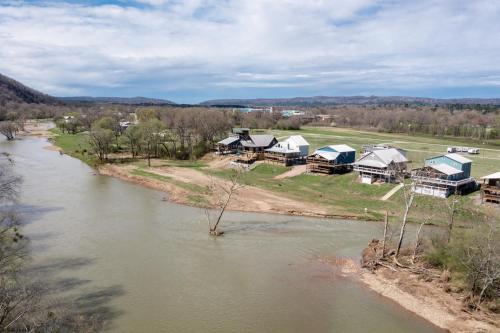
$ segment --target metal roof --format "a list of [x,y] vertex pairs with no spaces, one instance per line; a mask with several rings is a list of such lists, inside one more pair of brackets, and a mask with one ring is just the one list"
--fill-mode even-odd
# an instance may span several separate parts
[[443,164],[433,164],[428,166],[436,170],[449,176],[462,173],[462,171],[452,167],[446,164],[442,163]]
[[355,151],[355,149],[347,145],[343,144],[337,144],[339,145],[334,145],[326,146],[340,153],[341,152],[348,152]]
[[500,172],[497,172],[483,177],[480,178],[482,179],[500,179]]
[[472,161],[459,154],[454,153],[450,153],[445,155],[444,156],[456,161],[463,164],[466,163],[471,163]]
[[236,142],[241,139],[237,136],[232,136],[218,142],[218,144],[227,145],[229,145]]
[[376,150],[363,154],[357,162],[355,162],[355,165],[360,165],[364,166],[377,167],[381,168],[388,167],[392,162],[397,163],[403,163],[408,161],[404,155],[397,149],[393,148],[385,149]]
[[284,146],[277,144],[272,147],[268,149],[265,150],[270,152],[285,153],[299,153],[300,151],[298,148],[290,149],[285,146]]
[[322,157],[329,161],[335,160],[340,154],[341,153],[335,152],[330,152],[326,151],[316,150],[313,155],[317,155]]
[[355,165],[371,167],[382,168],[388,167],[388,165],[380,161],[374,160],[360,160],[354,163]]
[[375,155],[385,163],[390,164],[391,162],[400,163],[404,162],[408,162],[408,160],[398,149],[392,148],[388,149],[373,150],[375,151],[371,152]]
[[291,141],[292,142],[297,146],[309,146],[309,143],[300,135],[293,135],[289,137],[287,141]]
[[250,140],[242,141],[241,142],[243,146],[248,147],[266,147],[270,146],[272,142],[275,138],[273,135],[250,135]]

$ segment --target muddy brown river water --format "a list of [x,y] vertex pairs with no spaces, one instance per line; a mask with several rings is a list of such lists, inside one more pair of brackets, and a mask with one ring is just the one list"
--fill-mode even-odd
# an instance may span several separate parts
[[61,280],[59,296],[72,298],[85,309],[93,309],[106,322],[109,332],[423,332],[442,332],[434,326],[365,288],[355,280],[337,275],[333,267],[324,263],[322,259],[337,256],[359,259],[360,252],[370,239],[381,234],[382,225],[371,223],[257,214],[227,213],[222,227],[227,235],[216,239],[208,236],[203,210],[162,201],[164,194],[115,179],[96,175],[92,169],[78,160],[43,148],[48,145],[45,139],[25,138],[13,142],[0,141],[0,151],[11,152],[16,162],[16,170],[23,178],[20,209],[27,223],[23,230],[31,239],[34,263],[43,267],[39,272]]

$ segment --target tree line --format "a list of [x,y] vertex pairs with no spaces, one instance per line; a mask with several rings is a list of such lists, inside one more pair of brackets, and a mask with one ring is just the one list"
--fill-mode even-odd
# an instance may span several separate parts
[[331,115],[331,119],[320,121],[313,120],[313,124],[321,125],[358,128],[383,132],[415,134],[424,134],[436,136],[448,136],[463,137],[481,140],[494,140],[500,138],[500,114],[498,108],[491,110],[481,111],[469,109],[456,109],[445,107],[419,107],[411,106],[407,107],[391,106],[378,107],[374,106],[346,106],[333,108],[318,108],[310,111],[315,114],[324,114]]

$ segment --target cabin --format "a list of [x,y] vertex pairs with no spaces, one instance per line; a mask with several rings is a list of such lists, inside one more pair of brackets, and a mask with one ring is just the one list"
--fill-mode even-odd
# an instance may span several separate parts
[[393,148],[388,148],[384,149],[375,149],[364,154],[355,162],[353,164],[353,170],[358,172],[362,183],[371,184],[376,181],[389,182],[396,182],[400,177],[404,177],[406,174],[407,165],[410,161],[406,158],[404,150]]
[[483,180],[482,191],[482,200],[488,202],[500,204],[500,172],[497,172],[480,178]]
[[314,172],[330,174],[335,173],[344,173],[352,170],[352,165],[355,161],[356,152],[354,148],[344,144],[337,145],[331,145],[319,148],[312,154],[307,157],[307,172]]
[[277,139],[273,135],[269,135],[249,135],[249,138],[246,140],[241,140],[240,143],[241,144],[238,151],[238,156],[236,162],[241,163],[250,164],[258,160],[262,160],[264,157],[264,151],[267,149],[272,147],[278,143]]
[[282,164],[285,166],[289,166],[295,164],[301,164],[305,163],[309,152],[309,143],[300,135],[294,135],[283,141],[277,143],[273,146],[271,148],[265,149],[264,156],[264,160],[267,162]]
[[477,189],[477,184],[474,178],[470,178],[472,161],[456,153],[451,153],[444,155],[437,156],[425,160],[424,167],[412,170],[411,175],[413,182],[413,189],[416,193],[445,198],[452,194],[464,194],[469,193]]
[[216,148],[216,153],[221,155],[237,153],[241,140],[249,140],[249,134],[250,130],[247,128],[233,128],[231,134],[226,138],[218,142]]

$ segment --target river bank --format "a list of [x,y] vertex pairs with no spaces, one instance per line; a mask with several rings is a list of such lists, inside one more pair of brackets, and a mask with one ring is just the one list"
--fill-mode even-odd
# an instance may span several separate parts
[[464,309],[463,298],[463,293],[453,292],[445,281],[434,280],[430,281],[422,279],[419,275],[403,270],[395,271],[382,267],[373,272],[365,270],[359,270],[359,280],[368,287],[382,296],[391,300],[408,310],[418,315],[439,327],[453,333],[500,332],[500,319],[498,315],[488,315],[483,312],[469,311]]
[[[99,174],[118,178],[139,185],[165,192],[169,200],[176,203],[205,208],[215,208],[221,194],[217,189],[229,185],[227,180],[211,176],[195,169],[178,167],[154,166],[154,160],[152,167],[142,168],[129,164],[122,165],[118,164],[105,164],[97,167]],[[332,214],[328,212],[328,208],[322,205],[291,199],[261,188],[246,186],[236,192],[228,207],[228,211],[237,211],[282,214],[296,216],[353,219],[360,218],[354,215]]]

